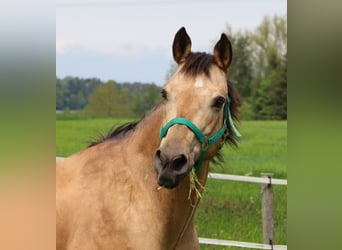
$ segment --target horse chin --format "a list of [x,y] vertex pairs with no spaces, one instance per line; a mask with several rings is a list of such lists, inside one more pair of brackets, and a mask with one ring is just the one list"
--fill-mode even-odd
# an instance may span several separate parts
[[189,173],[189,172],[184,173],[180,175],[177,175],[173,173],[167,172],[166,173],[162,171],[161,173],[157,173],[157,181],[159,186],[164,187],[168,189],[172,189],[175,188],[180,185],[180,184],[183,180]]
[[157,176],[157,181],[160,186],[170,189],[177,187],[189,173],[193,166],[194,162],[191,155],[181,153],[177,152],[175,154],[172,150],[171,153],[166,149],[163,150],[159,148],[156,152],[154,159],[154,166]]

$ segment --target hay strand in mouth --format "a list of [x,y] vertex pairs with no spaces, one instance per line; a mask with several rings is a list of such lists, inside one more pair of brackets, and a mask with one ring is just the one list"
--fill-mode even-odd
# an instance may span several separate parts
[[189,174],[190,184],[188,199],[193,207],[197,204],[192,204],[191,195],[193,191],[194,191],[197,198],[199,199],[202,197],[201,192],[205,191],[204,190],[204,187],[200,182],[198,179],[197,175],[194,168],[193,167]]

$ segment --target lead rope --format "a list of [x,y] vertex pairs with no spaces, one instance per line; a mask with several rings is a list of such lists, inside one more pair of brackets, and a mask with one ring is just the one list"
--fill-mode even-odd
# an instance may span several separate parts
[[[184,225],[180,234],[177,239],[176,243],[173,249],[176,249],[180,241],[183,237],[186,229],[188,226],[190,222],[190,220],[194,213],[195,209],[195,207],[192,207],[192,210],[191,210],[189,215],[187,219],[185,224]],[[198,205],[198,202],[197,203]]]
[[195,195],[195,199],[197,199],[196,202],[195,206],[192,206],[191,204],[190,209],[191,209],[189,214],[186,220],[185,224],[184,224],[180,234],[179,235],[177,239],[173,249],[176,249],[181,239],[183,238],[185,231],[189,225],[190,221],[194,214],[195,210],[199,203],[200,199],[197,195]]

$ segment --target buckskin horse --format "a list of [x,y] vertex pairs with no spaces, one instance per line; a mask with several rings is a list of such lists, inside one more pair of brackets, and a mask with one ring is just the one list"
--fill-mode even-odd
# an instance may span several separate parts
[[194,213],[201,197],[194,192],[189,195],[191,187],[190,173],[194,172],[198,181],[194,184],[201,193],[203,189],[199,187],[205,185],[209,169],[209,162],[216,159],[224,142],[236,146],[239,134],[232,121],[238,119],[239,98],[231,83],[227,79],[227,71],[232,59],[232,46],[226,35],[222,34],[215,46],[212,55],[200,52],[191,52],[191,40],[183,26],[176,34],[173,43],[173,57],[179,67],[163,88],[161,92],[163,99],[152,111],[141,120],[110,131],[108,135],[91,144],[84,150],[57,162],[56,175],[56,223],[57,249],[90,249],[141,249],[145,250],[176,249],[199,249],[198,237],[194,225]]

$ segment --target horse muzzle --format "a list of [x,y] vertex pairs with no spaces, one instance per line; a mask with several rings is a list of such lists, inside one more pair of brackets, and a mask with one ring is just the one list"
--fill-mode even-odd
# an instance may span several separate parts
[[168,150],[160,148],[155,152],[154,163],[154,167],[156,171],[157,175],[157,181],[159,185],[168,188],[174,188],[179,185],[179,184],[190,171],[194,164],[194,161],[190,154],[185,154],[177,152],[172,152],[172,150]]

